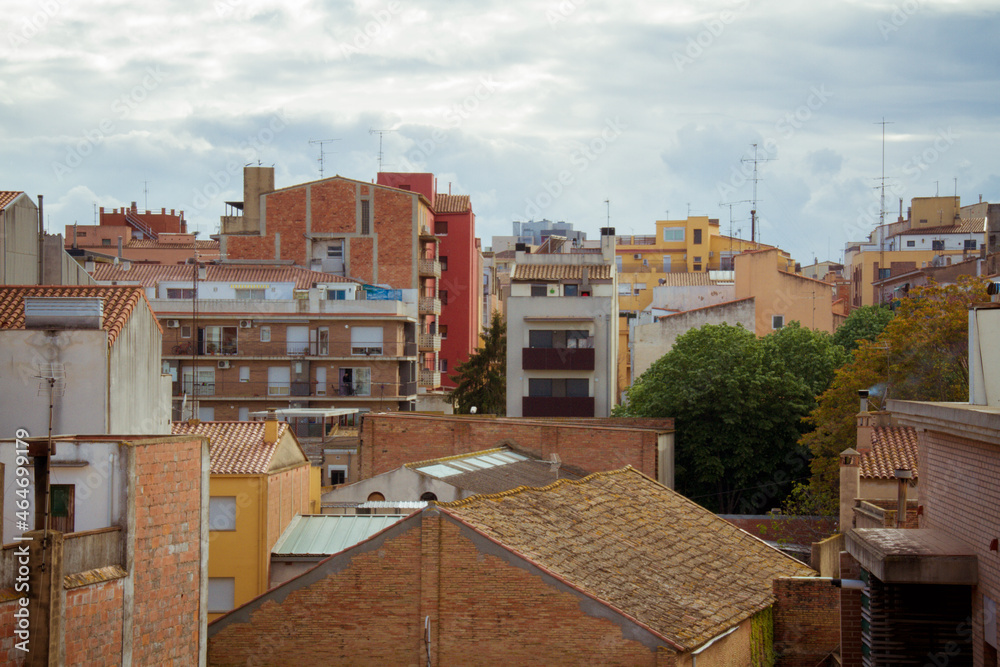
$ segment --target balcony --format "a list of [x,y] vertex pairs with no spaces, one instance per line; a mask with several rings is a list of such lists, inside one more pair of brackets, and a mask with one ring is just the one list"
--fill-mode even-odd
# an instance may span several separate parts
[[522,417],[594,417],[594,397],[546,397],[530,396],[522,398]]
[[419,382],[420,386],[431,387],[439,387],[441,384],[441,373],[437,371],[432,371],[424,369],[420,369]]
[[439,260],[420,259],[418,262],[418,272],[420,276],[440,278],[442,269]]
[[595,350],[591,348],[522,348],[522,370],[572,370],[593,371],[595,367]]
[[[276,358],[299,357],[393,357],[414,356],[416,352],[416,344],[393,341],[386,341],[361,345],[354,345],[349,341],[336,341],[332,342],[320,341],[273,341],[245,340],[241,339],[230,345],[225,345],[220,348],[212,344],[203,345],[197,357],[204,361],[206,357],[235,362],[241,358],[266,357]],[[165,358],[191,358],[196,345],[189,339],[165,336],[163,354]]]
[[420,333],[418,340],[419,352],[438,352],[441,348],[441,336],[437,334],[430,334]]
[[[367,379],[352,381],[340,381],[328,378],[327,382],[319,384],[314,381],[280,381],[276,382],[225,380],[195,384],[195,396],[201,399],[247,401],[277,401],[299,398],[321,401],[325,399],[391,399],[407,397],[416,393],[416,382],[380,382]],[[175,400],[185,395],[191,396],[191,384],[189,378],[185,383],[172,382],[172,395]]]
[[422,315],[440,315],[441,311],[441,303],[440,299],[431,297],[420,297],[418,304],[418,312]]

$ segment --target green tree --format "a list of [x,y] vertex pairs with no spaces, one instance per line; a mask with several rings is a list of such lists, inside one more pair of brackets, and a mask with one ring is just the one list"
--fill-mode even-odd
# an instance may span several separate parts
[[791,373],[805,382],[812,396],[818,396],[827,389],[834,377],[835,371],[847,361],[849,357],[844,348],[828,333],[809,329],[794,321],[760,340],[766,349],[780,358]]
[[457,385],[451,396],[458,413],[469,414],[472,407],[476,407],[479,414],[506,415],[506,329],[504,319],[498,311],[493,312],[490,324],[484,332],[484,345],[473,353],[466,362],[458,365],[455,370],[458,373],[451,378]]
[[933,401],[964,401],[968,399],[967,327],[969,306],[974,302],[986,300],[985,280],[966,277],[958,285],[918,287],[910,291],[909,297],[900,301],[895,315],[874,341],[861,341],[851,361],[838,370],[831,385],[820,397],[808,420],[815,428],[804,435],[800,442],[812,452],[810,481],[794,490],[792,503],[785,510],[792,512],[835,514],[839,499],[839,452],[856,445],[856,415],[859,409],[857,390],[870,389],[873,409],[884,409],[886,399]]
[[[679,336],[672,350],[658,360],[627,390],[627,403],[615,412],[621,416],[675,418],[675,478],[677,490],[716,512],[755,513],[772,506],[786,495],[793,479],[807,472],[807,451],[797,443],[802,433],[802,419],[808,412],[814,399],[810,384],[822,384],[819,369],[829,362],[802,358],[794,365],[784,355],[812,356],[813,345],[801,331],[792,329],[777,340],[760,339],[740,326],[708,325]],[[797,377],[792,366],[810,376],[809,380]]]
[[857,349],[861,341],[874,341],[892,319],[894,313],[887,307],[876,305],[859,307],[851,313],[833,335],[833,341],[849,352],[852,352]]

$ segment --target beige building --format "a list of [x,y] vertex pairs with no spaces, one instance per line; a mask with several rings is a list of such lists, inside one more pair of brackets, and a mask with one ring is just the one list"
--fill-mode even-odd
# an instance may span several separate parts
[[617,401],[618,313],[613,227],[602,230],[600,250],[566,248],[547,242],[552,252],[536,254],[518,250],[511,276],[511,290],[507,305],[507,417],[607,417]]
[[93,284],[92,280],[78,263],[62,249],[62,236],[45,234],[42,230],[40,211],[32,199],[21,191],[0,191],[0,284],[11,285],[62,285]]
[[804,327],[833,334],[837,324],[832,309],[833,285],[777,268],[780,250],[774,248],[743,253],[735,257],[735,299],[742,299],[751,297],[755,298],[755,331],[758,336],[763,336],[781,328],[792,321],[797,321]]

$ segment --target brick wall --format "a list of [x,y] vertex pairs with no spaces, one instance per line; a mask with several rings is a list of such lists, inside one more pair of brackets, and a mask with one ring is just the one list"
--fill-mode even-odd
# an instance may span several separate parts
[[134,569],[133,664],[198,664],[200,617],[202,483],[202,458],[204,442],[201,438],[189,441],[159,442],[134,447],[135,475],[132,485],[137,495],[135,507]]
[[784,578],[773,581],[773,589],[776,600],[774,607],[774,648],[777,665],[785,667],[814,667],[840,645],[840,589],[832,585],[829,580],[819,580]]
[[122,654],[124,599],[123,579],[109,581],[67,590],[64,618],[66,665],[120,665]]
[[304,464],[293,469],[268,476],[267,481],[268,520],[266,554],[274,545],[295,514],[310,514],[309,495],[309,484],[310,464]]
[[[1000,534],[1000,451],[997,444],[977,441],[928,430],[919,432],[921,479],[918,487],[920,502],[924,507],[922,527],[943,530],[963,540],[975,549],[978,560],[978,584],[972,597],[974,664],[982,664],[984,636],[982,605],[983,594],[1000,603],[1000,553],[989,550],[989,542]],[[1000,620],[998,620],[998,636],[1000,636]]]
[[209,645],[209,665],[259,665],[352,664],[423,665],[427,660],[423,619],[430,617],[431,663],[435,665],[494,665],[498,664],[537,665],[579,663],[610,665],[674,665],[672,651],[647,646],[631,638],[637,634],[605,607],[599,617],[583,610],[589,601],[485,539],[472,540],[458,523],[424,513],[401,523],[344,554],[332,557],[315,569],[212,624]]
[[365,479],[397,468],[406,463],[478,451],[506,444],[545,459],[557,453],[564,464],[589,472],[617,469],[630,465],[655,479],[657,468],[657,436],[655,431],[636,428],[605,428],[566,422],[504,419],[447,418],[419,415],[373,414],[365,416],[362,427],[360,453],[360,479]]
[[14,636],[14,631],[16,627],[14,615],[19,606],[16,599],[11,601],[0,602],[0,664],[7,665],[17,664],[19,658],[24,657],[24,653],[15,649],[14,647],[16,640]]
[[[862,667],[862,591],[857,589],[851,589],[841,588],[840,593],[840,617],[841,663],[842,667]],[[845,551],[840,553],[840,579],[860,579],[860,566],[852,556]]]

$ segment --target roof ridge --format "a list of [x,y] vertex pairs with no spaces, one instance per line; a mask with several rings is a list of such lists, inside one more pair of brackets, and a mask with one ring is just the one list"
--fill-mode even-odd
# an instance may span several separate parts
[[506,446],[502,446],[476,452],[452,455],[448,456],[407,463],[403,466],[409,468],[426,465],[437,462],[442,462],[475,456],[485,454],[498,452],[511,449]]
[[442,503],[438,502],[436,507],[445,508],[459,508],[485,499],[494,500],[522,493],[528,491],[549,491],[561,485],[566,484],[580,485],[596,478],[613,476],[632,471],[646,477],[640,472],[629,465],[623,468],[609,471],[596,472],[577,480],[561,479],[541,487],[534,487],[520,486],[504,491],[491,494],[479,494],[463,499]]

